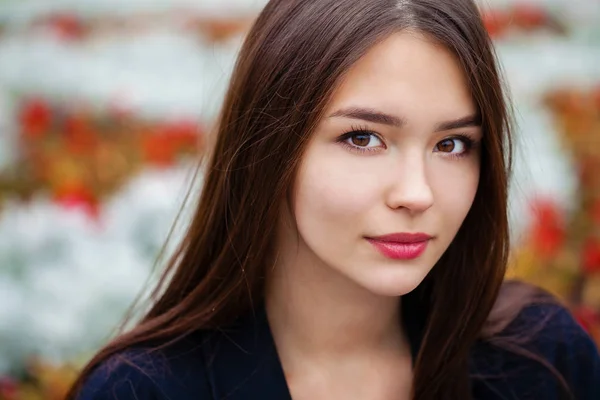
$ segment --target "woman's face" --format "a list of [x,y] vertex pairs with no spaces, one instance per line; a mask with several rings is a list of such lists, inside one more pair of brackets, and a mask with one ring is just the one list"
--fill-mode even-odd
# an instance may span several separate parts
[[408,293],[420,284],[451,243],[472,205],[479,182],[481,129],[477,110],[458,62],[450,52],[421,35],[407,32],[393,35],[373,48],[350,69],[325,111],[325,116],[312,136],[296,179],[291,215],[298,238],[297,255],[332,271],[377,294],[396,296]]

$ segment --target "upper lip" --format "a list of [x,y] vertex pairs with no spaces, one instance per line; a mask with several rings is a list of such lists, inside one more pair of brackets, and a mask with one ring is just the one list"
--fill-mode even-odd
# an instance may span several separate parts
[[379,241],[401,243],[416,243],[426,241],[432,239],[432,236],[424,233],[390,233],[392,234],[380,235],[382,236],[369,237],[368,239]]

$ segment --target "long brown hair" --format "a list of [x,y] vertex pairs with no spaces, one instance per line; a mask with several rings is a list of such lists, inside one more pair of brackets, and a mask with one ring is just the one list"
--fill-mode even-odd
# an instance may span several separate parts
[[423,33],[452,51],[462,68],[481,117],[484,134],[482,146],[480,183],[473,205],[455,239],[424,282],[402,302],[423,311],[425,325],[422,343],[414,365],[413,397],[420,399],[451,398],[470,399],[468,356],[473,343],[479,337],[498,296],[508,259],[509,233],[507,214],[507,197],[511,160],[511,148],[509,115],[492,45],[473,0],[271,0],[256,20],[241,49],[217,125],[216,142],[205,172],[205,180],[200,199],[187,232],[169,263],[155,292],[151,308],[133,329],[116,338],[96,355],[83,371],[71,392],[71,399],[92,370],[111,356],[133,346],[176,341],[198,329],[212,329],[229,324],[262,300],[266,275],[274,260],[274,235],[280,208],[291,186],[306,144],[332,94],[348,69],[374,45],[395,32],[408,29]]

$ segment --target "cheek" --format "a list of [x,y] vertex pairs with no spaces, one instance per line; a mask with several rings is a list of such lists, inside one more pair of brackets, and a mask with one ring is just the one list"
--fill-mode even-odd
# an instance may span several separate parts
[[445,166],[445,168],[437,168],[434,172],[432,178],[432,185],[434,188],[436,205],[445,220],[454,224],[458,228],[466,216],[472,205],[477,189],[479,181],[479,162],[473,161],[469,164],[465,165]]
[[356,229],[356,223],[377,203],[377,180],[373,178],[373,171],[358,168],[350,157],[329,152],[329,154],[320,154],[317,152],[306,155],[302,168],[297,175],[294,211],[299,228],[310,224],[311,226],[318,225],[320,230],[345,229],[352,226]]

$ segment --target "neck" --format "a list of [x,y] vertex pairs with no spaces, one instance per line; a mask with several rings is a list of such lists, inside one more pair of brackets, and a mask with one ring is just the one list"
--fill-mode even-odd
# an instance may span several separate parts
[[271,272],[267,285],[266,300],[267,313],[276,344],[283,358],[297,354],[322,358],[348,356],[383,351],[388,352],[400,349],[405,353],[408,347],[404,338],[399,312],[401,300],[397,297],[381,296],[372,293],[326,265],[310,252],[299,250],[296,245],[295,251],[283,251],[276,265]]

